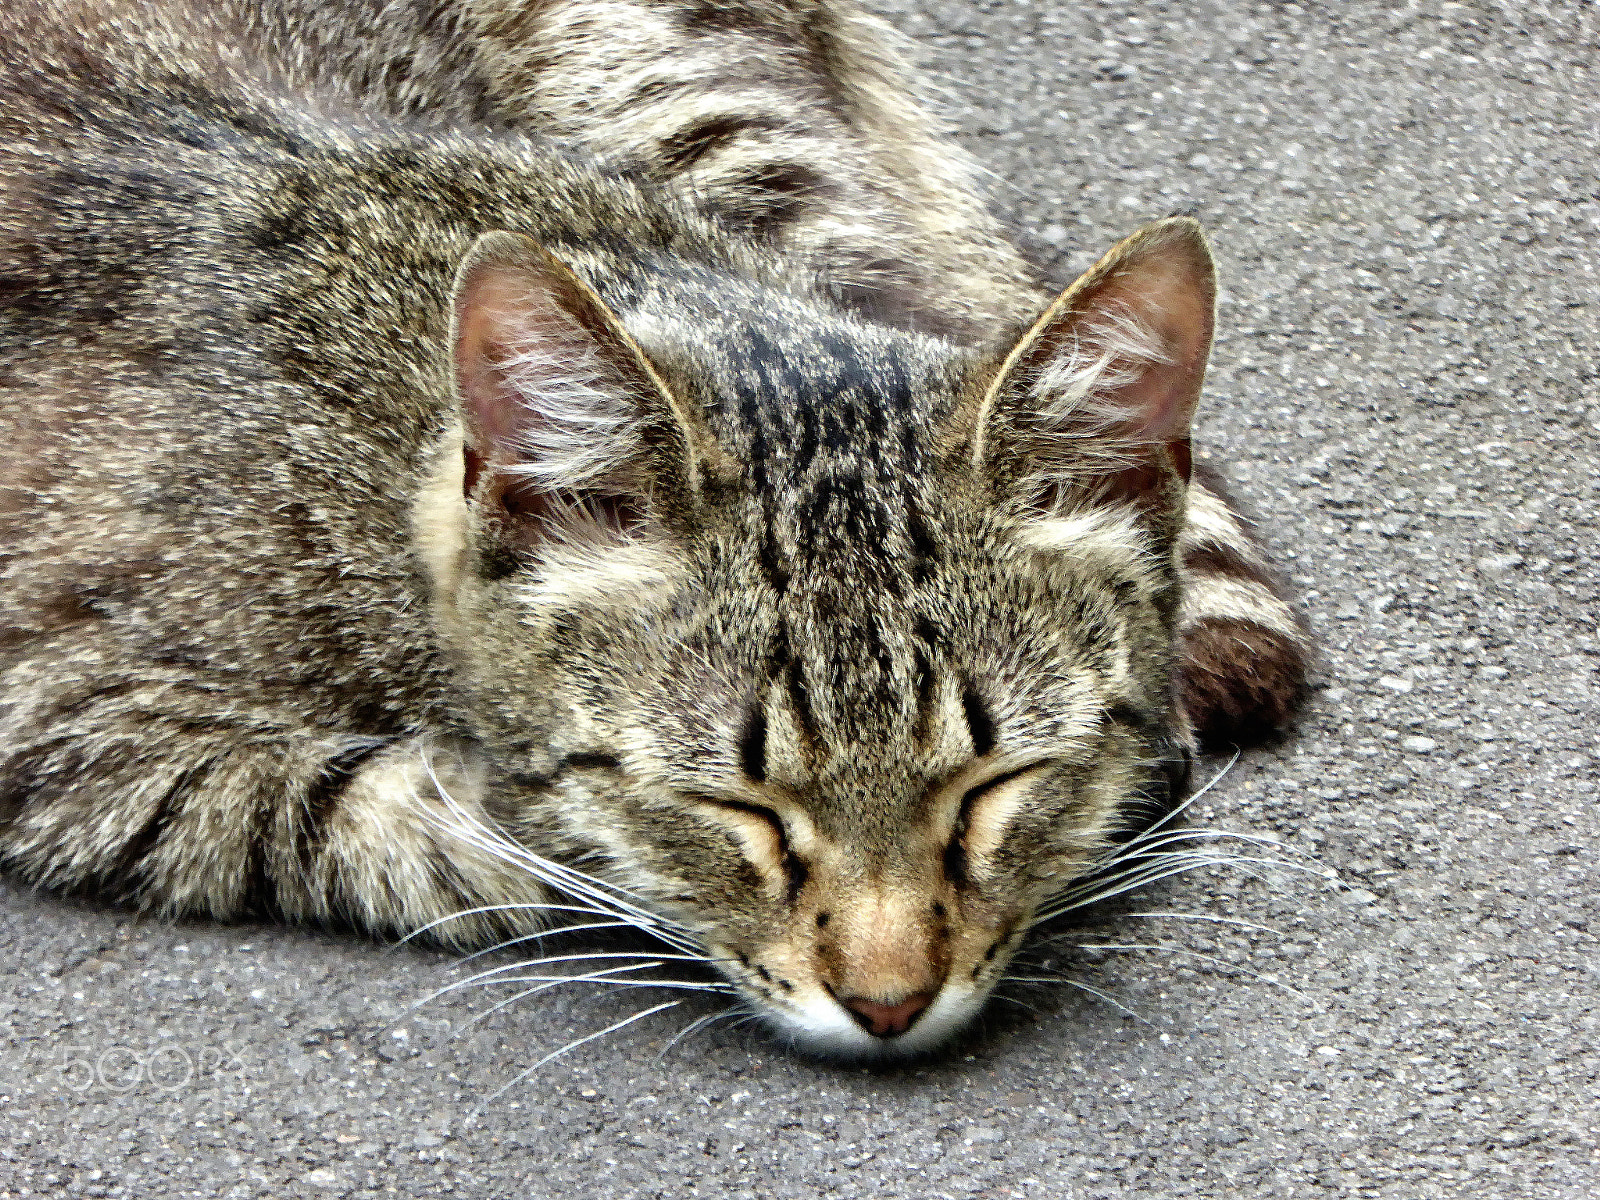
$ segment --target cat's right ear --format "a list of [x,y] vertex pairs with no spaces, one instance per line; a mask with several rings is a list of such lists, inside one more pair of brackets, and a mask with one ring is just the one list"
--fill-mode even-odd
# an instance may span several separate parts
[[454,287],[451,339],[454,379],[464,430],[464,491],[469,499],[492,510],[520,542],[536,540],[543,525],[575,514],[623,529],[640,517],[653,497],[693,491],[695,464],[687,422],[655,370],[612,312],[573,270],[531,239],[510,231],[481,236],[459,268]]
[[1191,218],[1175,217],[1150,224],[1116,246],[1057,299],[1021,339],[994,372],[979,413],[973,456],[1013,495],[1026,497],[1034,508],[1066,511],[1079,502],[1130,501],[1139,511],[1171,513],[1182,500],[1190,474],[1189,424],[1202,386],[1213,330],[1216,287],[1211,257],[1199,227]]

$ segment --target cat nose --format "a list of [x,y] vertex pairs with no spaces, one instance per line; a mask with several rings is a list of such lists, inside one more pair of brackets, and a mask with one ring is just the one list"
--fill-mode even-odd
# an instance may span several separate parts
[[859,997],[845,997],[841,1002],[860,1026],[875,1037],[885,1038],[904,1034],[933,998],[932,993],[917,993],[896,1004],[888,1004]]

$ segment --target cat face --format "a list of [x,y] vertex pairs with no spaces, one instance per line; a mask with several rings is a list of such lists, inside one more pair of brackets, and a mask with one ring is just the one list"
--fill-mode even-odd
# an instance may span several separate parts
[[496,766],[508,833],[574,856],[696,935],[708,958],[787,1036],[824,1053],[865,1058],[924,1051],[946,1041],[981,1006],[1041,904],[1082,874],[1106,848],[1128,800],[1151,790],[1183,740],[1169,702],[1175,584],[1171,543],[1187,473],[1186,431],[1210,335],[1210,263],[1191,223],[1158,224],[1115,250],[1003,355],[976,355],[741,284],[643,300],[618,319],[558,262],[512,235],[490,235],[463,267],[457,294],[456,373],[463,411],[461,441],[446,445],[436,501],[455,516],[420,523],[443,638],[459,660],[463,706]]

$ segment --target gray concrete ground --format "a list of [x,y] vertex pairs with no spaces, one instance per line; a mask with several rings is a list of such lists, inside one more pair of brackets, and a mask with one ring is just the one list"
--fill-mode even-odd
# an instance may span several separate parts
[[[1222,870],[1157,887],[1130,909],[1099,914],[1077,940],[1167,944],[1185,951],[1044,952],[1116,1004],[1066,986],[1036,989],[947,1062],[889,1074],[839,1070],[796,1060],[746,1028],[672,1034],[712,1008],[687,1004],[589,1044],[472,1112],[538,1055],[645,1006],[642,996],[546,995],[445,1042],[442,1033],[486,1003],[478,994],[432,1005],[388,1031],[382,1025],[450,975],[445,959],[280,928],[167,927],[7,886],[1,895],[0,1195],[616,1197],[1582,1197],[1600,1194],[1596,1032],[1596,527],[1600,461],[1596,7],[1583,2],[917,3],[884,3],[950,82],[964,138],[1009,184],[1004,195],[1060,280],[1144,218],[1196,205],[1214,238],[1227,291],[1203,438],[1266,521],[1326,650],[1321,691],[1292,739],[1244,756],[1198,806],[1204,824],[1282,839],[1281,853],[1336,868],[1347,887]],[[1128,914],[1145,909],[1240,917],[1279,932]]]

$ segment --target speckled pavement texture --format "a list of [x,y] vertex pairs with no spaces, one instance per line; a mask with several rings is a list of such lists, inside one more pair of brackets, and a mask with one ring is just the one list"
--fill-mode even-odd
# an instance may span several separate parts
[[[1002,199],[1057,282],[1146,218],[1194,207],[1213,237],[1226,293],[1201,441],[1225,465],[1283,556],[1324,649],[1317,698],[1283,744],[1246,753],[1197,805],[1196,825],[1278,839],[1262,853],[1334,869],[1343,883],[1286,871],[1208,870],[1102,912],[1034,956],[1109,999],[1064,985],[1030,988],[947,1061],[885,1074],[816,1066],[727,1024],[669,1039],[712,1007],[692,1001],[583,1046],[474,1110],[542,1054],[670,996],[548,993],[444,1039],[488,999],[464,994],[383,1026],[452,975],[446,958],[287,929],[145,924],[105,908],[0,888],[0,1197],[684,1197],[1518,1197],[1600,1196],[1596,814],[1600,690],[1595,549],[1600,498],[1600,182],[1597,177],[1599,7],[1588,3],[1243,3],[905,3],[881,4],[946,79],[963,138],[1003,180]],[[1276,930],[1131,914],[1151,911],[1231,917]],[[1079,951],[1081,942],[1165,946],[1151,951]]]

